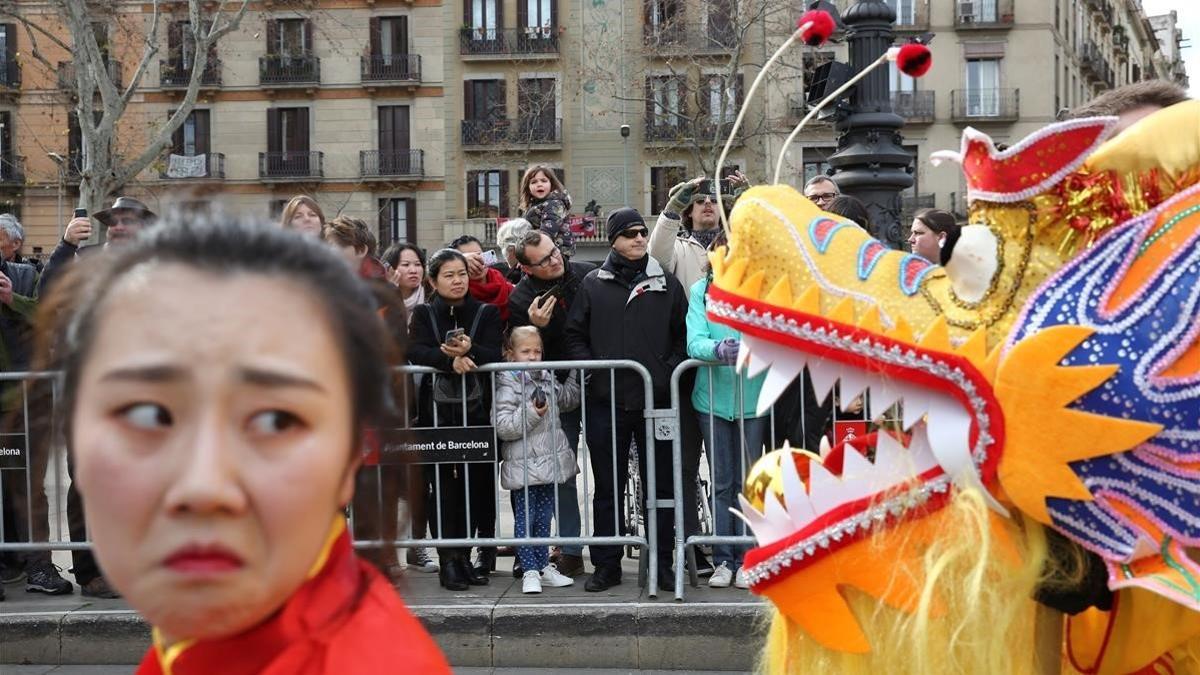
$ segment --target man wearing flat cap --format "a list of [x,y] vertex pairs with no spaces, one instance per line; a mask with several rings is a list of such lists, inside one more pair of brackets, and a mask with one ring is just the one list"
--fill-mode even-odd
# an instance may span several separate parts
[[[47,291],[55,279],[77,256],[86,255],[109,246],[120,246],[133,240],[145,226],[152,224],[158,217],[144,203],[131,197],[122,196],[117,198],[109,208],[88,216],[75,217],[67,225],[63,239],[56,247],[49,258],[39,284],[39,295]],[[102,224],[105,232],[106,243],[102,245],[81,246],[92,234],[91,217]]]

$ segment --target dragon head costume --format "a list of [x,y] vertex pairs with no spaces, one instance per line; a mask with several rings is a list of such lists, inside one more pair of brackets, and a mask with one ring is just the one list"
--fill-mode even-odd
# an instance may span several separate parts
[[[904,672],[897,655],[927,653],[947,671],[1034,672],[1033,588],[1046,582],[1044,528],[1051,528],[1102,559],[1116,600],[1112,612],[1088,612],[1068,628],[1066,665],[1087,672],[1126,672],[1147,666],[1200,633],[1200,566],[1192,548],[1200,543],[1200,101],[1163,108],[1111,140],[1112,117],[1055,123],[1001,152],[985,134],[967,128],[959,151],[937,155],[960,163],[968,185],[969,220],[946,267],[886,247],[852,224],[822,211],[789,186],[760,186],[742,195],[732,214],[728,248],[714,253],[708,316],[744,333],[738,364],[752,375],[767,371],[759,408],[766,409],[806,367],[819,398],[839,384],[843,402],[863,393],[872,419],[899,405],[903,432],[877,434],[872,445],[836,448],[821,455],[784,448],[762,458],[747,480],[741,511],[760,543],[744,560],[753,591],[772,599],[779,612],[768,649],[767,670],[803,671],[824,665],[845,672]],[[1151,615],[1172,625],[1154,632],[1134,625]]]

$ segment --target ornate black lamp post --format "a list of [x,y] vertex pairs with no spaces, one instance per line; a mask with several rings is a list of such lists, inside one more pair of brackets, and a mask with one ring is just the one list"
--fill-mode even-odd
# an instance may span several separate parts
[[[902,147],[901,129],[906,120],[892,111],[888,67],[882,67],[873,71],[854,87],[845,115],[839,118],[835,127],[839,133],[837,151],[827,159],[841,191],[856,197],[866,203],[879,238],[893,247],[900,248],[903,242],[904,225],[900,221],[902,206],[901,192],[913,185],[913,156]],[[875,60],[893,44],[895,12],[884,0],[860,0],[843,12],[840,18],[846,29],[851,72],[857,72]]]

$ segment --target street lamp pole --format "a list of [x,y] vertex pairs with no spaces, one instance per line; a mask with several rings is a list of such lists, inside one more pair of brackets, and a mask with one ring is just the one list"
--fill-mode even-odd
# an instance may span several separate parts
[[[840,190],[860,199],[867,207],[879,238],[894,248],[902,247],[904,227],[900,220],[902,208],[901,192],[913,185],[913,156],[903,148],[900,130],[906,120],[892,111],[888,68],[877,68],[854,87],[847,115],[836,124],[839,134],[837,151],[827,159]],[[894,39],[893,24],[897,15],[884,0],[859,0],[841,15],[846,30],[851,71],[856,72],[873,62],[892,45]]]

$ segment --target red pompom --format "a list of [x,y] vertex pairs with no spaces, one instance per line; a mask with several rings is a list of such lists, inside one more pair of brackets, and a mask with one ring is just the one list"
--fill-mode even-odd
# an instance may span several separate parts
[[810,10],[801,16],[797,23],[798,28],[802,28],[807,22],[812,24],[802,32],[801,38],[805,44],[815,47],[824,44],[830,37],[836,29],[836,24],[828,12],[820,10]]
[[932,65],[932,57],[930,49],[925,45],[917,43],[909,43],[900,47],[896,60],[897,67],[903,73],[912,77],[920,77],[927,73]]

